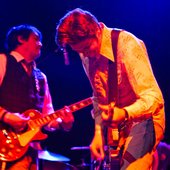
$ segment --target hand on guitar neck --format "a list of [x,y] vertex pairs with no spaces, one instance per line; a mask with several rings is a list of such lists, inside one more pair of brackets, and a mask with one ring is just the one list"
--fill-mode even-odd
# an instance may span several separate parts
[[[23,113],[23,114],[7,112],[3,119],[3,122],[9,125],[14,131],[18,133],[22,132],[28,128],[28,125],[30,120],[30,116],[28,112]],[[63,110],[65,111],[61,112],[60,111],[59,118],[52,120],[45,128],[46,130],[51,131],[58,129],[61,127],[66,131],[69,131],[72,127],[73,121],[74,123],[74,118],[72,113],[69,107],[65,106]]]
[[72,112],[68,106],[65,106],[64,108],[64,112],[61,112],[59,116],[60,117],[56,119],[51,121],[45,128],[46,130],[53,131],[62,127],[63,130],[66,131],[70,131],[70,130],[72,127],[74,121],[74,117],[72,113]]

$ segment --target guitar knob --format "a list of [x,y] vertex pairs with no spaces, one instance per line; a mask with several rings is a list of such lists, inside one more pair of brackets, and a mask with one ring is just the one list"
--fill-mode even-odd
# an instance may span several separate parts
[[8,152],[8,154],[10,157],[14,156],[12,152]]
[[13,149],[14,148],[14,144],[10,144],[9,147],[9,148]]
[[7,151],[5,147],[3,147],[2,149],[1,147],[1,152],[4,153]]
[[21,149],[16,149],[16,152],[19,152],[17,153],[21,152]]

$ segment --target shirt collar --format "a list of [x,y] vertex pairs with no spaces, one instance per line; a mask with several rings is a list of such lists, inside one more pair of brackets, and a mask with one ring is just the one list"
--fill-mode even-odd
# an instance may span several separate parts
[[111,33],[112,29],[107,27],[102,23],[100,23],[100,24],[102,28],[102,38],[101,43],[100,54],[105,57],[114,62],[114,56],[112,48],[112,44]]
[[16,62],[19,62],[23,60],[24,58],[21,54],[16,51],[11,51],[10,54],[11,55],[18,61]]

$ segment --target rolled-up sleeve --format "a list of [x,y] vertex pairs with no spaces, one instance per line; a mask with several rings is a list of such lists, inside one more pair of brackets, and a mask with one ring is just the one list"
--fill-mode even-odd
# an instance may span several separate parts
[[46,115],[52,113],[54,113],[54,108],[53,107],[52,100],[49,88],[46,76],[43,74],[45,79],[45,91],[44,104],[42,112],[42,114]]

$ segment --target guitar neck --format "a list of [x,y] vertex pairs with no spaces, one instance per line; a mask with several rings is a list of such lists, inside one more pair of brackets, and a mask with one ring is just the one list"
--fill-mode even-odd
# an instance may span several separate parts
[[[35,119],[34,122],[35,123],[40,126],[43,126],[47,124],[53,120],[54,120],[60,117],[61,113],[65,112],[65,108],[61,108],[63,109],[58,110],[53,113],[40,118]],[[72,113],[73,112],[74,112],[83,108],[91,104],[92,104],[92,100],[90,96],[89,98],[83,100],[79,102],[73,104],[69,106],[68,106]]]
[[[28,128],[24,133],[20,133],[18,134],[11,128],[6,125],[2,124],[1,123],[2,127],[0,126],[0,153],[0,160],[3,161],[13,161],[19,158],[25,154],[28,149],[30,141],[37,141],[42,140],[47,138],[47,135],[42,133],[40,128],[45,125],[49,123],[51,121],[58,118],[65,112],[65,108],[63,108],[51,114],[47,115],[43,117],[39,111],[31,109],[24,112],[24,116],[30,116],[30,120],[28,122]],[[93,103],[91,98],[88,98],[76,103],[69,106],[68,106],[72,112],[76,111],[89,105]]]

